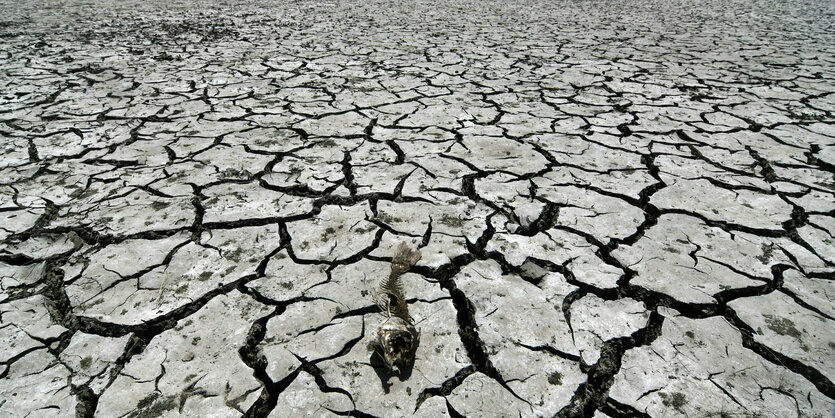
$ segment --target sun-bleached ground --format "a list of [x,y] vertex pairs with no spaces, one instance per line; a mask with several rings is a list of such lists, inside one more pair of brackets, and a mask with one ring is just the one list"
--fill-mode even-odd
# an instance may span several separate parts
[[[343,415],[406,416],[831,416],[835,402],[835,244],[835,42],[833,1],[730,1],[510,2],[443,1],[143,2],[0,2],[0,367],[0,416],[266,416]],[[404,277],[404,289],[422,336],[413,370],[393,376],[373,361],[368,348],[381,318],[370,296],[400,241],[421,248],[423,257]]]

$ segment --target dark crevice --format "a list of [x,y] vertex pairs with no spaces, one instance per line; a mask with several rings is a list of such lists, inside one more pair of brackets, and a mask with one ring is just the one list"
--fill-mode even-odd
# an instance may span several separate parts
[[650,344],[660,335],[664,318],[654,310],[650,315],[647,325],[629,336],[612,339],[605,342],[601,350],[598,362],[589,368],[587,381],[579,386],[571,400],[570,404],[559,411],[555,416],[559,417],[590,417],[602,406],[606,405],[609,389],[614,381],[615,375],[619,372],[623,355],[629,349]]
[[648,414],[640,411],[633,407],[616,401],[610,397],[605,400],[598,410],[612,417],[624,417],[647,418],[652,417]]
[[529,350],[534,351],[543,351],[566,360],[580,362],[581,360],[580,356],[564,352],[548,345],[532,346],[517,342],[516,344]]
[[77,418],[92,418],[95,413],[100,395],[95,394],[89,385],[83,385],[77,386],[73,385],[70,392],[75,394],[77,401],[75,412]]
[[298,374],[299,370],[294,371],[291,375],[279,382],[273,382],[266,371],[268,362],[259,346],[266,336],[266,326],[270,319],[283,313],[286,309],[286,305],[281,305],[276,307],[272,313],[256,320],[250,327],[244,345],[237,350],[241,359],[253,371],[253,375],[262,386],[261,396],[249,408],[244,415],[250,417],[265,417],[274,409],[277,402],[278,393],[292,382]]
[[756,341],[753,335],[754,331],[750,326],[743,321],[738,316],[731,308],[727,308],[724,317],[739,330],[742,337],[742,345],[747,348],[753,351],[763,358],[780,367],[784,367],[802,376],[810,382],[822,393],[830,398],[835,399],[835,386],[831,380],[818,370],[779,352],[771,349],[766,345]]
[[462,384],[465,379],[477,371],[471,364],[455,373],[455,375],[442,383],[440,387],[433,387],[424,389],[418,396],[414,411],[415,413],[426,400],[434,396],[446,396],[452,393],[453,390]]

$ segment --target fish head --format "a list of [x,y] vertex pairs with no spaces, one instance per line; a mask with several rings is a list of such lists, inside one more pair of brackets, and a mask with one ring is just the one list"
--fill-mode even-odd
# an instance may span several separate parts
[[414,362],[415,354],[418,343],[418,333],[414,326],[404,319],[397,317],[391,317],[384,322],[378,330],[378,343],[383,359],[390,370],[396,368],[401,372]]

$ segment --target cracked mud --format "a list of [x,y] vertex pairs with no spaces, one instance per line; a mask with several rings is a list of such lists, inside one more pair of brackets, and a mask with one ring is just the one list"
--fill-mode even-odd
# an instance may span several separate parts
[[[349,415],[368,416],[830,416],[835,405],[835,103],[835,3],[830,1],[510,2],[378,2],[307,1],[198,5],[187,2],[5,2],[0,30],[0,416],[254,416]],[[393,376],[373,360],[368,347],[382,319],[370,293],[388,273],[394,249],[403,241],[424,255],[401,279],[411,314],[422,332],[413,370]]]

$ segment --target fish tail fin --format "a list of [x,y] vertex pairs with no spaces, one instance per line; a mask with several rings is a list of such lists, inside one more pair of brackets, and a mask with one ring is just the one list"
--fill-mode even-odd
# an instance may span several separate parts
[[396,275],[398,276],[406,271],[410,268],[421,258],[421,254],[420,250],[412,250],[409,246],[402,242],[401,242],[395,251],[395,253],[392,259],[392,275]]

